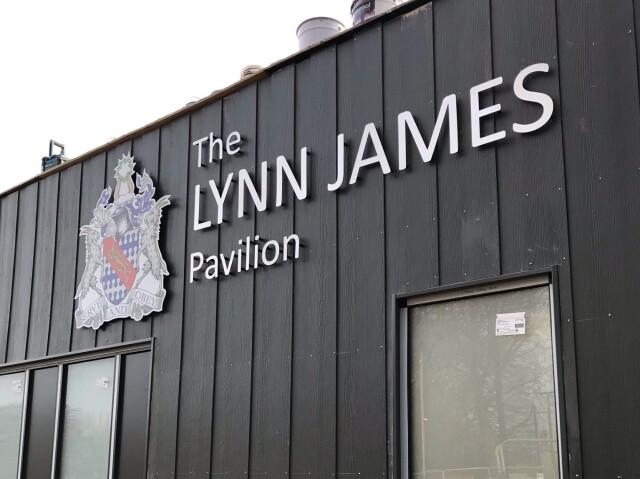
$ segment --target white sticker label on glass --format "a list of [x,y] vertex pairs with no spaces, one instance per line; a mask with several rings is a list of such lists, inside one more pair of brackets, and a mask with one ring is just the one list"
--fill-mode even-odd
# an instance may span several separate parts
[[497,314],[496,319],[496,336],[501,336],[524,335],[525,333],[526,322],[525,317],[525,312],[519,312],[515,313]]
[[96,381],[96,386],[99,388],[108,388],[109,386],[109,378],[105,377],[98,377]]
[[23,389],[23,381],[21,380],[16,380],[12,382],[12,389],[14,393],[22,393]]

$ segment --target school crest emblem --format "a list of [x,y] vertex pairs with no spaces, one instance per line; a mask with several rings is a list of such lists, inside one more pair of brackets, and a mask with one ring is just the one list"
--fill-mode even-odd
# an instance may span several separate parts
[[153,312],[161,312],[166,294],[164,287],[164,276],[169,275],[159,247],[160,222],[163,208],[170,204],[168,195],[156,200],[153,182],[145,170],[142,175],[136,173],[136,194],[132,178],[135,166],[134,157],[127,153],[118,162],[114,177],[117,181],[113,201],[109,203],[112,192],[111,186],[105,189],[98,200],[90,223],[81,227],[79,235],[85,237],[85,268],[75,296],[78,301],[75,317],[77,328],[87,327],[96,330],[104,323],[119,318],[131,318],[138,321]]

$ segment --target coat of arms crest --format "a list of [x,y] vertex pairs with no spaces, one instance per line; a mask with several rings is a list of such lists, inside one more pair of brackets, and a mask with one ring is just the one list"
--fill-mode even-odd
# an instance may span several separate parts
[[136,173],[136,195],[132,178],[135,166],[134,157],[127,153],[118,162],[114,177],[117,181],[113,202],[109,203],[112,192],[111,186],[105,189],[97,202],[91,223],[80,228],[80,236],[85,236],[86,265],[75,296],[78,302],[75,318],[77,328],[90,327],[96,330],[105,322],[118,318],[130,317],[139,322],[147,314],[161,311],[166,293],[163,283],[168,270],[158,245],[162,209],[171,203],[168,195],[157,200],[153,199],[155,192],[153,182],[145,170],[142,175]]

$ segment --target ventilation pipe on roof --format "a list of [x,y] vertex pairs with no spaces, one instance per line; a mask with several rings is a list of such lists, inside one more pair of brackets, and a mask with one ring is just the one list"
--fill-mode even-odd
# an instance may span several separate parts
[[[49,157],[43,157],[41,161],[42,163],[42,172],[55,167],[63,163],[69,159],[64,155],[65,151],[65,145],[54,140],[50,140],[49,147]],[[54,146],[60,149],[59,154],[53,154],[53,150]]]
[[302,22],[297,29],[297,34],[300,51],[310,46],[323,41],[345,30],[345,27],[342,23],[335,19],[327,17],[313,17]]
[[354,0],[351,5],[352,24],[355,26],[362,22],[374,17],[402,3],[402,0]]
[[240,75],[240,79],[242,79],[246,77],[254,74],[263,69],[260,65],[247,65],[241,69]]

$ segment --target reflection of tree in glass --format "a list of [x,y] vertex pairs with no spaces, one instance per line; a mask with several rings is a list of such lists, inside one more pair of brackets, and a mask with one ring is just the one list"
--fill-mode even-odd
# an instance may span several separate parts
[[0,406],[0,473],[0,477],[11,477],[9,474],[15,475],[17,471],[13,470],[17,463],[17,458],[19,451],[21,425],[22,407],[22,403],[14,403]]
[[105,439],[110,437],[110,418],[103,413],[97,414],[93,411],[88,411],[77,408],[67,407],[65,415],[65,440],[64,447],[73,452],[73,460],[76,466],[70,469],[77,471],[82,471],[82,476],[69,474],[63,477],[70,479],[103,479],[100,468],[90,466],[105,462]]
[[63,433],[60,479],[104,479],[107,475],[108,471],[113,393],[113,387],[102,388],[97,385],[97,378],[105,377],[110,379],[109,385],[113,382],[114,360],[110,358],[75,364],[69,367],[67,382],[66,400]]
[[[548,295],[545,287],[417,307],[412,312],[410,322],[413,471],[485,468],[485,471],[468,471],[446,476],[479,479],[489,477],[488,467],[497,467],[496,447],[508,440],[504,447],[506,463],[516,468],[520,473],[536,477],[537,468],[542,472],[554,467],[555,455],[552,443],[516,442],[511,440],[555,439],[554,390]],[[526,312],[526,334],[515,336],[495,336],[496,313]]]
[[[0,478],[16,477],[17,472],[22,416],[23,400],[24,394],[22,389],[22,385],[24,381],[25,375],[22,371],[21,373],[8,374],[0,376]],[[16,388],[17,384],[21,387]]]

